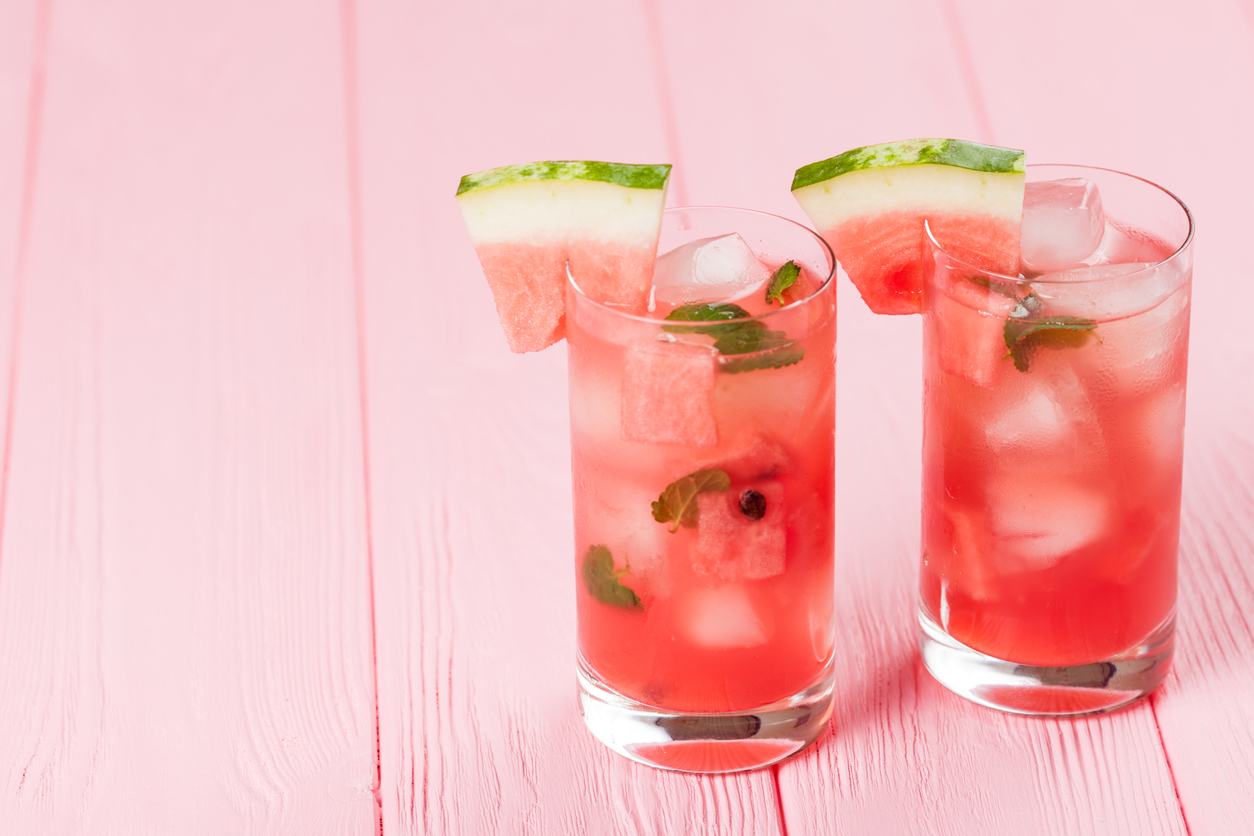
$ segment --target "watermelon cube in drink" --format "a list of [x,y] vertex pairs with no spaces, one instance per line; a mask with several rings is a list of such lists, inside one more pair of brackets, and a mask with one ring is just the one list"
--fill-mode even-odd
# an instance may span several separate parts
[[635,759],[666,768],[718,773],[756,767],[787,757],[817,737],[830,717],[833,643],[834,379],[835,325],[831,250],[809,230],[774,216],[733,209],[675,209],[664,216],[651,300],[643,312],[628,313],[588,298],[573,263],[565,303],[569,361],[581,700],[588,726],[609,746]]

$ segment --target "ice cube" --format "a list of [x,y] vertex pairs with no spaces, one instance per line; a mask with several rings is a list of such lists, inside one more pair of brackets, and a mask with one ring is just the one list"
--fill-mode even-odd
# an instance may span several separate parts
[[1184,276],[1176,265],[1144,262],[1101,264],[1042,275],[1032,286],[1034,292],[1045,304],[1045,316],[1068,315],[1093,319],[1099,322],[1127,317],[1152,308],[1166,298],[1183,283]]
[[625,351],[622,390],[622,437],[633,441],[690,445],[694,447],[708,447],[717,444],[717,429],[709,400],[715,379],[715,359],[711,347],[701,345],[648,339],[629,345]]
[[[1086,388],[1074,370],[1067,365],[1011,379],[1017,385],[1004,387],[998,395],[1005,406],[985,423],[986,444],[995,455],[1024,454],[1029,457],[1033,468],[1040,469],[1047,463],[1034,461],[1052,455],[1070,457],[1082,454],[1086,462],[1095,463],[1104,458],[1104,445],[1096,411]],[[1013,461],[1016,468],[1022,464],[1022,456]]]
[[1017,400],[987,423],[985,429],[987,444],[994,453],[1001,454],[1012,450],[1043,451],[1069,440],[1073,435],[1068,414],[1044,386],[1031,387],[1026,396]]
[[772,271],[762,263],[739,235],[733,234],[691,241],[657,258],[653,280],[653,298],[656,303],[675,305],[699,302],[732,302],[764,289]]
[[621,435],[621,388],[613,377],[601,374],[585,373],[579,376],[579,386],[570,386],[569,401],[572,433],[597,444],[602,444],[610,440],[617,440]]
[[679,611],[685,614],[685,632],[690,641],[703,647],[723,649],[741,647],[751,647],[764,644],[769,640],[771,630],[755,607],[748,591],[739,586],[732,585],[711,589],[698,589],[677,604]]
[[[658,524],[652,515],[651,502],[658,497],[653,486],[658,480],[647,481],[635,476],[596,471],[594,488],[581,488],[581,499],[587,511],[580,514],[576,524],[578,542],[606,545],[620,565],[630,565],[634,579],[644,579],[653,594],[664,594],[669,590],[670,580],[667,557],[677,535],[669,534],[667,526]],[[584,470],[599,470],[584,464]],[[577,478],[585,476],[585,472],[579,472]]]
[[1028,182],[1025,187],[1021,239],[1022,270],[1027,274],[1062,270],[1082,263],[1098,249],[1104,232],[1105,222],[1100,195],[1094,182],[1081,178],[1068,178],[1054,181]]
[[[694,572],[700,576],[712,577],[724,582],[745,579],[760,579],[781,574],[785,567],[786,538],[784,492],[783,485],[773,479],[735,490],[697,495],[698,511],[698,538],[692,554]],[[761,518],[755,519],[741,510],[743,494],[755,490],[764,501],[765,511]]]
[[1185,386],[1181,381],[1173,385],[1166,385],[1150,392],[1135,407],[1128,409],[1120,429],[1126,436],[1122,439],[1126,446],[1136,450],[1141,458],[1134,466],[1149,464],[1153,467],[1171,469],[1178,467],[1182,449],[1182,434],[1185,416]]
[[1043,478],[1029,469],[1005,471],[990,484],[988,503],[995,549],[1000,556],[1003,569],[1028,571],[1045,569],[1057,564],[1076,551],[1101,539],[1107,532],[1111,516],[1110,502],[1105,492],[1095,489],[1086,483],[1066,478]]
[[1102,383],[1117,392],[1123,397],[1153,393],[1183,378],[1186,363],[1190,300],[1187,288],[1181,288],[1157,305],[1134,316],[1099,324],[1097,332],[1101,339],[1098,349]]

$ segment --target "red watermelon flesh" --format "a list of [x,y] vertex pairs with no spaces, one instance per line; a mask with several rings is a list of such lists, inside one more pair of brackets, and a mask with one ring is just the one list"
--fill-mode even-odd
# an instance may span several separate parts
[[750,485],[765,497],[765,514],[758,520],[749,519],[739,508],[740,486],[736,490],[705,493],[697,496],[699,522],[697,543],[692,553],[694,570],[699,576],[712,577],[724,582],[772,577],[783,573],[785,566],[786,527],[785,518],[784,487],[778,480],[761,480]]
[[871,310],[880,314],[909,314],[921,312],[923,287],[931,248],[924,229],[924,219],[930,220],[936,238],[951,255],[980,269],[1015,276],[1018,271],[1019,226],[1008,220],[993,218],[985,214],[966,214],[946,212],[892,211],[848,220],[835,227],[818,230],[832,245],[842,266]]
[[687,445],[693,447],[712,447],[718,443],[717,428],[710,401],[716,374],[714,355],[709,346],[683,343],[665,343],[650,339],[631,344],[625,351],[622,390],[622,436],[631,441]]
[[937,291],[934,299],[929,299],[930,326],[940,362],[945,371],[978,386],[986,386],[990,384],[999,364],[1007,354],[1004,333],[1005,322],[1017,304],[1015,297],[983,287],[963,277],[956,277],[948,288]]
[[654,248],[606,241],[572,241],[538,244],[515,242],[484,243],[478,246],[476,250],[493,296],[508,345],[516,353],[541,350],[565,337],[565,298],[566,264],[569,259],[571,274],[588,297],[629,313],[644,314],[647,305],[654,254]]

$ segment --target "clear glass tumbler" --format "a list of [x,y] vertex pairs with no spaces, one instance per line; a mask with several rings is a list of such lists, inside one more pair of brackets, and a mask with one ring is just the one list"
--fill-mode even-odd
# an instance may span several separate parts
[[1082,216],[1099,246],[1087,255],[1086,232],[1064,208],[1024,226],[1024,274],[1005,277],[964,264],[930,236],[931,266],[925,293],[923,496],[920,644],[926,667],[947,688],[977,703],[1019,714],[1062,716],[1107,712],[1145,696],[1163,681],[1171,660],[1176,590],[1194,221],[1174,195],[1145,180],[1109,170],[1051,165],[1028,167],[1028,184],[1050,182],[1049,188],[1096,189],[1105,216]]
[[[665,769],[711,773],[751,770],[791,756],[819,736],[830,718],[833,677],[833,564],[835,373],[834,259],[828,246],[810,230],[782,218],[746,210],[702,207],[667,210],[664,216],[651,313],[637,316],[594,302],[580,291],[576,274],[568,282],[566,307],[569,360],[580,704],[588,729],[608,747],[636,761]],[[767,303],[764,278],[792,262],[797,276],[780,300]],[[686,285],[691,268],[705,285]],[[751,268],[747,279],[719,277]],[[748,267],[737,259],[751,251]]]

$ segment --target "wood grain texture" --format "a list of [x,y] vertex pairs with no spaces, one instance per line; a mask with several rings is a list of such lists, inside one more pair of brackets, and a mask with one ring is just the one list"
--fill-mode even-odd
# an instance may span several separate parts
[[[921,418],[921,327],[916,317],[874,317],[846,282],[840,287],[837,422],[838,612],[844,612],[838,646],[838,706],[831,733],[816,748],[777,770],[788,833],[1185,833],[1151,708],[1146,704],[1113,717],[1062,724],[1010,718],[969,705],[936,685],[918,661],[913,628],[917,583]],[[739,3],[712,19],[698,3],[668,4],[662,17],[680,116],[679,143],[686,159],[698,158],[688,181],[696,202],[732,200],[798,217],[787,188],[794,168],[856,146],[914,136],[954,136],[1001,141],[1000,100],[991,98],[981,83],[996,73],[973,44],[998,35],[1006,52],[1023,49],[1023,37],[968,28],[964,4],[942,2],[835,8],[799,3],[769,14]],[[1058,62],[1046,62],[1042,73],[1058,72]]]
[[677,114],[680,156],[675,162],[683,167],[692,204],[746,206],[806,221],[789,190],[795,168],[857,146],[917,136],[978,136],[978,127],[967,105],[968,97],[940,12],[929,3],[915,0],[834,4],[817,0],[801,0],[769,6],[744,0],[720,3],[716,13],[707,3],[684,0],[659,4],[668,79]]
[[[19,278],[23,273],[29,235],[29,206],[37,170],[37,151],[44,76],[42,72],[47,31],[48,5],[37,0],[15,0],[0,6],[0,474],[7,454],[10,388],[14,346],[18,336]],[[3,530],[3,506],[6,482],[0,475],[0,537]]]
[[584,834],[770,833],[778,831],[777,803],[770,771],[732,778],[697,778],[649,770],[608,752],[583,729],[576,702],[573,549],[565,352],[561,345],[539,354],[510,355],[453,196],[460,175],[501,164],[546,159],[667,160],[644,15],[635,3],[590,4],[554,2],[537,9],[479,2],[425,6],[373,1],[357,3],[369,402],[384,832]]
[[[1249,832],[1254,821],[1254,698],[1254,489],[1254,348],[1248,338],[1247,312],[1254,304],[1254,290],[1248,280],[1248,194],[1254,191],[1254,173],[1244,166],[1229,166],[1201,149],[1241,147],[1254,128],[1254,111],[1230,103],[1254,101],[1254,18],[1249,5],[1214,0],[1182,7],[1169,3],[1062,3],[1045,10],[983,2],[963,4],[963,21],[972,33],[973,53],[1000,138],[1035,149],[1035,159],[1105,165],[1147,177],[1177,193],[1191,208],[1197,223],[1190,357],[1177,651],[1170,678],[1150,700],[1183,812],[1192,836]],[[1050,47],[1052,61],[1020,61],[1008,33],[1030,31]],[[1078,58],[1085,71],[1058,71]]]
[[362,450],[351,275],[338,12],[333,4],[66,2],[54,7],[20,347],[0,587],[0,832],[18,834],[335,834],[375,832],[375,733]]

